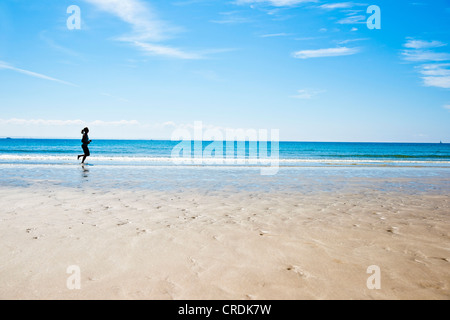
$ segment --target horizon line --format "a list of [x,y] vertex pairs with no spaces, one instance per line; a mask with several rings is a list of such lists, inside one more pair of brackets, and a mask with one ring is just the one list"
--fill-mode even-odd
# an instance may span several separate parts
[[[389,142],[385,141],[324,141],[306,140],[302,141],[296,140],[280,140],[279,143],[343,143],[376,144],[450,144],[442,141],[438,142],[417,142],[393,141]],[[4,136],[0,136],[0,140],[62,140],[79,140],[78,138],[62,137],[64,138],[42,137],[24,137]],[[99,138],[92,141],[104,141],[161,141],[180,142],[185,140],[157,139],[129,138],[130,139],[116,138]],[[260,140],[220,140],[223,142],[260,142]],[[213,142],[216,140],[201,140],[202,142]],[[197,142],[201,141],[200,140],[187,140],[185,141]],[[267,142],[274,142],[268,139]]]

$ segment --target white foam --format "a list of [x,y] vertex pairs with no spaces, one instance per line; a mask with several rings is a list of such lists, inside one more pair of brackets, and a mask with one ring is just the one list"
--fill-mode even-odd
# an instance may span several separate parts
[[[378,165],[382,164],[386,165],[405,164],[419,164],[428,165],[433,164],[450,165],[450,161],[416,160],[397,160],[387,159],[381,160],[359,159],[281,159],[273,158],[251,159],[208,158],[202,158],[198,159],[190,158],[151,157],[111,156],[95,156],[88,159],[103,163],[159,163],[184,164],[213,165],[272,165],[278,163],[282,165],[323,164],[337,165],[342,164],[346,165],[353,164],[371,164]],[[75,162],[76,157],[72,156],[58,155],[10,155],[0,155],[0,161],[7,162],[17,162],[21,163],[34,162],[54,163],[61,162]]]

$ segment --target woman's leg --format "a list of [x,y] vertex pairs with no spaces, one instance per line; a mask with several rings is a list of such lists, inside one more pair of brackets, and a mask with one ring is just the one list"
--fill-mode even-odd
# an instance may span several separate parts
[[82,163],[84,163],[87,157],[90,156],[90,152],[88,147],[86,146],[88,145],[82,145],[82,148],[84,152],[84,155],[79,156],[82,157],[83,157]]

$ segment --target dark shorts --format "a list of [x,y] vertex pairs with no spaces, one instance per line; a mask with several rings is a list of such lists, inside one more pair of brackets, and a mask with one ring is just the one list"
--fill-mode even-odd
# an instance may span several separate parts
[[83,152],[84,150],[84,155],[86,156],[90,156],[90,152],[88,146],[83,144],[82,146]]

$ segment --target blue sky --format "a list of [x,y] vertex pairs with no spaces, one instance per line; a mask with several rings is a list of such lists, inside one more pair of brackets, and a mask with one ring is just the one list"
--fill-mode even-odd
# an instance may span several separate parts
[[[422,142],[450,141],[450,2],[441,0],[427,1],[415,0],[355,2],[351,1],[265,0],[181,0],[165,1],[143,0],[3,0],[0,4],[0,136],[78,138],[82,126],[91,126],[91,138],[152,139],[169,139],[177,128],[189,128],[198,120],[207,128],[279,129],[281,140],[313,141]],[[368,29],[367,22],[371,14],[366,11],[371,4],[381,8],[381,29]],[[73,4],[80,8],[81,28],[70,30],[66,23],[73,15],[66,10]]]

